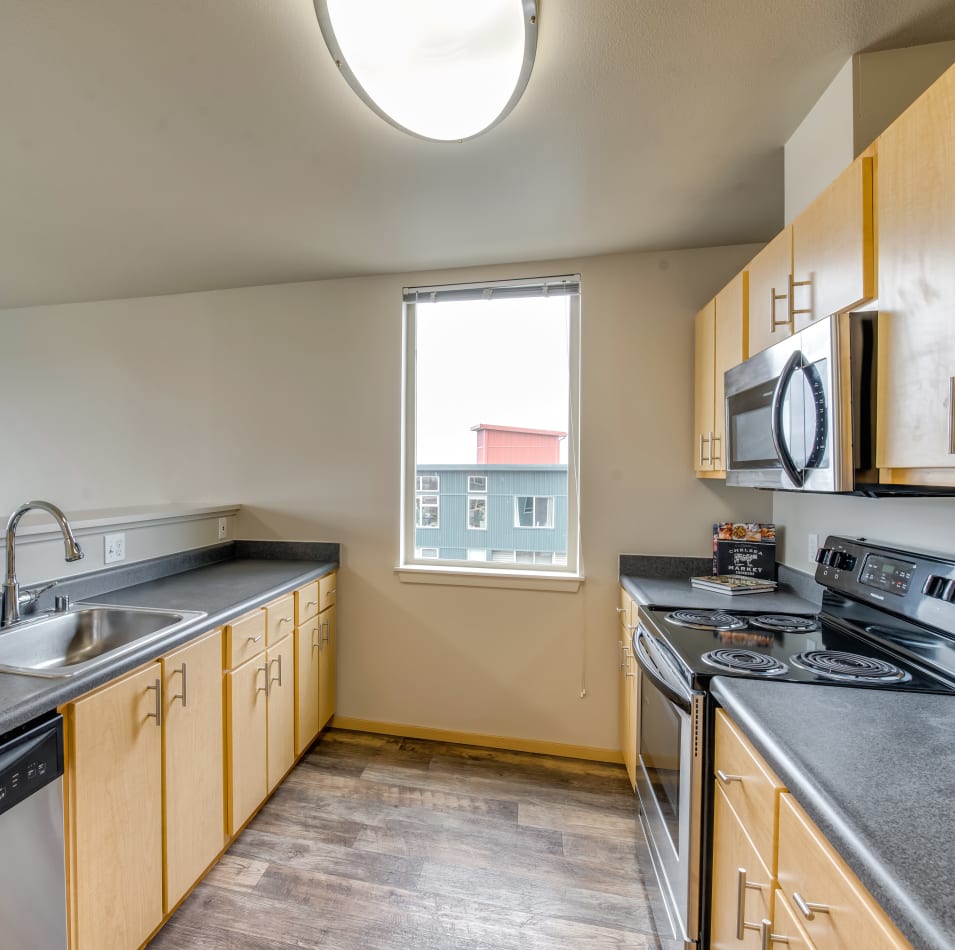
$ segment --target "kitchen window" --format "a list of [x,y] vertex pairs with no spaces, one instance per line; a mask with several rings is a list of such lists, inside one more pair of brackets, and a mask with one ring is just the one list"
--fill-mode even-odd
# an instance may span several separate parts
[[[580,277],[569,276],[475,284],[409,288],[404,291],[403,487],[399,570],[561,576],[579,579],[579,407]],[[523,546],[535,551],[518,553],[515,541],[526,527],[535,533]],[[422,558],[421,550],[437,546],[439,558]],[[475,341],[480,341],[481,363],[475,361]],[[509,551],[507,561],[496,554]]]
[[524,528],[554,528],[554,497],[517,496],[514,500],[514,526]]

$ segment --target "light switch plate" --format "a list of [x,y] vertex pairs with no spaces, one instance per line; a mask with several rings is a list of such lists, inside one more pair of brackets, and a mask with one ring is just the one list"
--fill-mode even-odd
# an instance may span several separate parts
[[110,563],[119,562],[126,559],[125,535],[124,532],[109,534],[104,535],[104,563]]
[[218,539],[223,540],[227,538],[227,520],[224,516],[218,519]]

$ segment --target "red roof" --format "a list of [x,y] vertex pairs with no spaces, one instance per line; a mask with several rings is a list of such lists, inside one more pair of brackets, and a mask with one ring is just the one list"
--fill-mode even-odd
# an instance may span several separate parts
[[487,424],[481,424],[471,427],[471,431],[489,430],[548,436],[554,436],[562,438],[566,437],[567,433],[563,431],[538,429]]

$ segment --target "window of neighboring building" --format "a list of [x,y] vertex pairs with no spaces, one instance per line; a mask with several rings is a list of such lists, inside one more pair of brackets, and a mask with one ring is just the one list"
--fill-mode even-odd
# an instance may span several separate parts
[[[548,571],[576,578],[579,568],[579,397],[580,285],[578,275],[476,284],[405,288],[402,517],[400,566],[414,566],[424,548],[437,547],[441,568],[510,565],[510,571]],[[536,535],[530,560],[516,558],[514,529],[524,527],[549,530]],[[474,379],[475,347],[479,340],[481,360],[493,369],[491,378]],[[510,552],[508,561],[497,559],[498,552]],[[481,547],[467,547],[468,536]]]
[[439,528],[439,495],[417,494],[415,500],[415,524],[417,528]]
[[487,526],[487,497],[484,495],[472,495],[468,497],[468,510],[467,525],[470,530],[486,530]]
[[429,548],[417,548],[415,552],[417,557],[425,559],[437,559],[439,555],[439,551],[438,548],[431,547]]
[[467,557],[468,561],[487,561],[488,557],[488,553],[486,549],[475,549],[469,548],[467,551]]
[[514,527],[547,528],[554,528],[554,505],[555,499],[551,497],[527,496],[515,496],[514,502],[515,510]]

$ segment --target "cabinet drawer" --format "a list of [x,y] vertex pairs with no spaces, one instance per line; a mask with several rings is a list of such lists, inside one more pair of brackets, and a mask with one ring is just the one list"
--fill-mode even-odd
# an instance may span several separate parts
[[637,622],[637,605],[622,586],[619,591],[619,603],[617,611],[621,627],[627,632],[627,638],[629,638],[629,629]]
[[265,606],[267,631],[266,636],[266,643],[271,646],[292,632],[295,624],[294,595],[291,593],[270,603]]
[[319,609],[319,582],[315,581],[300,588],[294,592],[295,612],[295,622],[297,626],[302,624],[309,619],[317,614]]
[[775,856],[776,828],[778,820],[778,793],[785,790],[781,782],[766,765],[760,756],[723,710],[717,710],[716,719],[715,765],[718,787],[722,788],[738,817],[747,830],[764,864],[771,870],[776,868]]
[[[848,867],[788,793],[780,796],[779,831],[779,885],[796,918],[814,943],[820,947],[850,950],[861,947],[871,950],[899,950],[910,946]],[[803,910],[800,903],[810,905]]]
[[815,946],[811,941],[802,926],[798,921],[796,912],[790,905],[782,891],[777,889],[774,896],[773,911],[773,923],[772,934],[776,939],[771,941],[771,946],[785,946],[789,950],[815,950]]
[[319,581],[320,589],[319,593],[320,611],[323,611],[336,603],[337,577],[337,571],[322,577]]
[[[714,797],[714,830],[713,847],[714,859],[712,893],[711,940],[712,950],[760,950],[759,924],[770,916],[772,894],[775,883],[731,806],[723,790],[717,786]],[[755,925],[744,928],[741,942],[738,936],[740,923]],[[743,887],[742,904],[739,897]]]
[[266,613],[262,607],[250,613],[239,618],[225,628],[226,636],[226,663],[228,668],[236,667],[265,649]]

